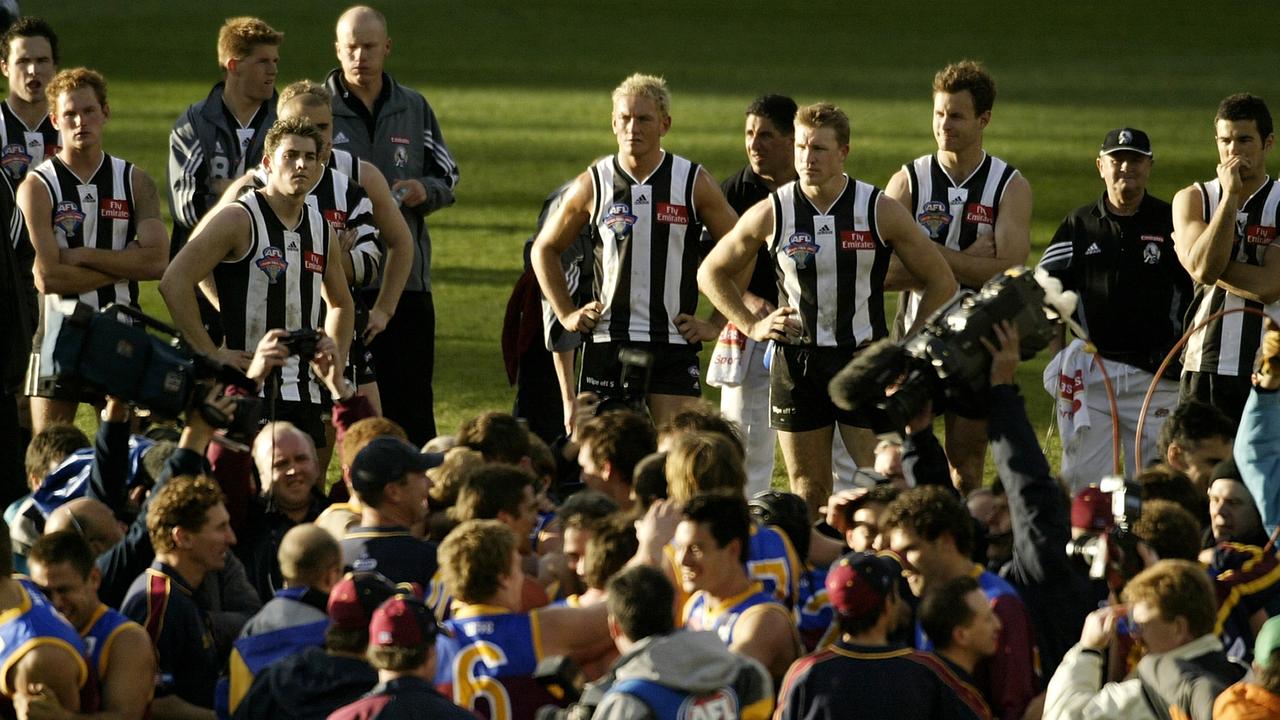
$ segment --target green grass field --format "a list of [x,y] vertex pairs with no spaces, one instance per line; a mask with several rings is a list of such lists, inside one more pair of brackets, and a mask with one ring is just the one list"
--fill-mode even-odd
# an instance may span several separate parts
[[[435,250],[433,281],[439,318],[436,367],[437,420],[444,431],[480,410],[511,406],[498,343],[502,312],[542,199],[547,192],[614,147],[608,125],[609,91],[626,74],[639,70],[666,75],[673,92],[673,126],[666,147],[702,162],[720,179],[742,166],[742,108],[757,93],[784,91],[804,103],[825,98],[847,109],[854,125],[849,173],[882,186],[899,164],[934,148],[929,128],[931,75],[946,62],[970,56],[987,62],[1000,88],[986,147],[1021,169],[1034,189],[1033,261],[1066,211],[1095,198],[1101,187],[1091,161],[1106,130],[1128,124],[1150,132],[1157,159],[1150,190],[1168,200],[1180,186],[1212,176],[1216,160],[1210,120],[1220,97],[1243,89],[1277,100],[1277,50],[1266,36],[1247,47],[1242,30],[1265,17],[1260,7],[1213,8],[1194,2],[1072,3],[842,3],[837,11],[797,2],[652,2],[645,5],[557,0],[527,3],[453,0],[444,2],[383,2],[394,44],[388,71],[428,95],[462,172],[457,205],[431,218]],[[103,71],[111,84],[107,150],[133,160],[163,183],[169,127],[186,105],[203,98],[218,75],[214,49],[217,28],[225,17],[255,13],[286,33],[279,80],[320,79],[334,66],[332,25],[345,5],[307,1],[175,3],[163,0],[105,1],[95,4],[23,1],[24,12],[46,16],[61,35],[63,67],[86,65]],[[1044,355],[1024,365],[1021,378],[1033,419],[1042,430],[1052,421],[1048,396],[1039,388]],[[153,287],[147,289],[146,309],[164,314]]]

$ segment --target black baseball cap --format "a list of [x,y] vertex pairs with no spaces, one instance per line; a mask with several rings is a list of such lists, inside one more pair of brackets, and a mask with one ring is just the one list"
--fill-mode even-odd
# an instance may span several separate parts
[[443,453],[424,453],[406,442],[391,436],[379,436],[368,443],[355,457],[350,468],[351,484],[357,495],[379,490],[389,483],[398,481],[411,472],[422,472],[440,465],[443,461]]
[[1099,155],[1108,155],[1115,152],[1126,151],[1136,152],[1149,157],[1153,155],[1148,135],[1143,131],[1135,128],[1123,127],[1111,131],[1105,136]]

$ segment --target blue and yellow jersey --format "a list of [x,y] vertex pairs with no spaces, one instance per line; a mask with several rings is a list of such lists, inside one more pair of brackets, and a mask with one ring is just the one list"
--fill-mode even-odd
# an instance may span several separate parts
[[29,652],[39,646],[46,645],[64,648],[77,665],[78,686],[83,687],[88,679],[88,667],[85,661],[84,645],[80,636],[54,608],[34,583],[26,579],[17,579],[21,598],[18,606],[0,613],[0,692],[9,699],[14,695],[14,689],[10,685],[10,673],[18,662]]
[[[776,526],[766,526],[753,523],[751,530],[746,567],[748,576],[761,584],[764,590],[788,609],[794,608],[798,602],[800,576],[804,566],[786,534]],[[680,573],[674,545],[668,544],[664,549],[672,577],[679,579]],[[677,580],[675,584],[678,603],[682,606],[686,604],[689,598]]]
[[534,720],[537,709],[550,704],[565,706],[565,699],[555,697],[532,677],[543,654],[541,642],[541,624],[536,610],[529,613],[513,613],[504,608],[484,605],[455,604],[452,618],[444,623],[454,637],[439,634],[436,643],[437,667],[435,681],[436,689],[459,706],[491,720]]
[[809,568],[802,574],[800,580],[800,591],[796,608],[798,629],[806,653],[827,647],[838,637],[838,625],[835,621],[834,611],[830,604],[825,583],[829,567]]
[[704,591],[695,592],[685,604],[682,614],[682,624],[686,629],[696,631],[715,631],[727,647],[734,642],[734,629],[739,621],[750,614],[761,612],[778,612],[784,615],[789,623],[794,622],[791,613],[773,598],[771,594],[763,590],[761,583],[753,582],[742,593],[717,602]]
[[100,680],[106,679],[106,671],[111,661],[110,651],[113,643],[120,633],[129,626],[138,625],[118,611],[101,603],[91,617],[86,627],[81,629],[81,635],[85,645],[87,659]]

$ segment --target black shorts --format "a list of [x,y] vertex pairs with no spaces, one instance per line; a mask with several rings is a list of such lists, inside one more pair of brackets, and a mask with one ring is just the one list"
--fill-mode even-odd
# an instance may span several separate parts
[[870,427],[870,423],[858,414],[840,409],[832,402],[828,389],[831,379],[846,366],[856,353],[854,348],[795,346],[778,344],[773,350],[770,368],[770,426],[778,430],[789,432],[804,432],[831,426],[835,422],[861,427]]
[[291,401],[276,399],[274,403],[274,419],[271,400],[264,401],[261,420],[262,426],[272,420],[289,422],[311,437],[317,449],[326,448],[326,419],[329,415],[329,407],[325,405],[298,401]]
[[621,381],[623,365],[619,358],[619,350],[632,349],[648,352],[652,357],[648,394],[701,397],[700,370],[698,352],[699,346],[662,343],[618,342],[596,342],[589,340],[584,343],[579,385],[579,392],[592,391],[603,397],[622,397]]
[[1223,411],[1233,422],[1238,423],[1252,387],[1251,375],[1229,376],[1206,372],[1184,371],[1180,378],[1179,403],[1192,399],[1211,404]]
[[377,379],[372,353],[364,343],[358,333],[353,339],[349,350],[347,366],[344,375],[348,381],[357,387],[364,385],[375,383]]

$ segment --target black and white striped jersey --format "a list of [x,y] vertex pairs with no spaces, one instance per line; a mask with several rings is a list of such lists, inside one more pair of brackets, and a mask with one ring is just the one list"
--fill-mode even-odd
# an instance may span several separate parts
[[[91,248],[122,251],[136,236],[132,181],[132,163],[104,153],[99,166],[86,181],[82,181],[55,155],[31,170],[42,183],[50,197],[54,236],[59,248]],[[99,310],[114,302],[138,307],[138,282],[119,278],[115,282],[75,295],[61,295],[63,299],[77,300]],[[58,296],[46,296],[45,303],[56,300]]]
[[[253,352],[262,336],[269,330],[279,328],[290,331],[323,328],[324,314],[322,294],[324,273],[329,259],[329,227],[318,210],[307,204],[296,227],[288,229],[268,204],[261,192],[254,190],[241,196],[235,203],[250,217],[251,235],[248,249],[242,257],[221,262],[214,270],[226,347]],[[321,389],[305,361],[295,355],[290,357],[285,365],[275,371],[279,399],[317,403],[322,399]]]
[[13,111],[7,101],[0,103],[0,171],[15,189],[30,169],[39,165],[57,152],[60,146],[60,135],[47,114],[36,128],[29,128]]
[[[999,158],[984,153],[984,159],[969,176],[959,181],[951,178],[938,160],[936,154],[924,155],[903,166],[908,176],[911,198],[910,213],[933,241],[954,251],[964,251],[980,237],[993,235],[1000,204],[1008,184],[1018,171]],[[909,328],[914,322],[922,296],[919,292],[904,292],[902,299],[903,309],[898,313],[902,328]]]
[[[320,177],[307,196],[306,202],[317,210],[337,234],[349,229],[355,230],[357,239],[349,254],[355,271],[351,286],[358,289],[368,287],[380,279],[383,259],[383,249],[379,242],[379,231],[374,222],[372,203],[359,182],[359,161],[346,151],[334,149]],[[253,172],[252,182],[256,189],[264,188],[267,179],[265,169],[259,165]]]
[[834,204],[825,212],[816,208],[794,180],[773,192],[774,232],[768,246],[777,274],[780,306],[797,307],[804,327],[799,344],[833,347],[854,347],[886,336],[883,285],[892,251],[878,231],[876,212],[881,191],[872,185],[845,177],[846,186]]
[[702,226],[692,195],[700,166],[682,157],[666,152],[660,164],[646,179],[633,179],[612,155],[602,159],[590,168],[595,200],[591,220],[600,239],[595,250],[595,295],[605,307],[591,338],[596,342],[623,341],[688,344],[675,325],[674,317],[682,313],[694,314],[698,301],[696,274],[700,259],[699,244]]
[[[1236,312],[1214,320],[1188,340],[1183,356],[1184,371],[1204,372],[1227,376],[1249,376],[1260,345],[1264,326],[1263,319],[1252,313]],[[1231,254],[1231,261],[1258,266],[1263,264],[1265,252],[1277,240],[1277,208],[1280,204],[1280,183],[1269,178],[1240,208],[1235,219],[1235,234]],[[1190,330],[1218,311],[1245,308],[1262,309],[1274,318],[1280,310],[1280,302],[1266,305],[1243,298],[1218,286],[1196,283],[1184,330]],[[1211,219],[1221,200],[1222,193],[1219,181],[1215,180],[1195,184],[1202,195],[1202,215],[1206,223]]]

